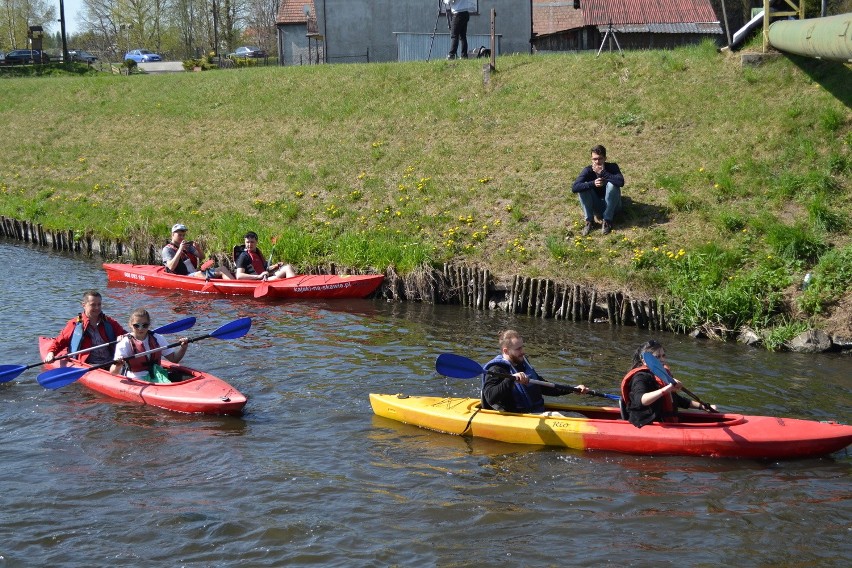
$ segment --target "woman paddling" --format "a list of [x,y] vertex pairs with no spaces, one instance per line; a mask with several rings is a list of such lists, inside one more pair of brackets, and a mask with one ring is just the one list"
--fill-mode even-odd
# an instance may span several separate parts
[[[663,346],[655,340],[651,339],[639,347],[633,355],[632,367],[622,380],[621,388],[622,398],[626,407],[627,419],[638,428],[654,422],[677,422],[677,409],[702,408],[702,403],[688,399],[677,393],[684,387],[674,378],[670,384],[654,374],[645,363],[642,355],[649,353],[658,359],[665,360],[666,356]],[[716,406],[710,405],[714,411]]]
[[159,334],[148,332],[151,322],[149,313],[145,309],[139,308],[132,312],[129,321],[130,334],[121,338],[116,347],[116,360],[121,360],[112,365],[109,372],[116,374],[143,381],[166,383],[170,382],[160,366],[161,358],[164,357],[174,363],[178,363],[186,353],[189,341],[186,337],[180,339],[180,346],[177,350],[172,347],[144,355],[133,357],[137,354],[169,345],[166,338]]

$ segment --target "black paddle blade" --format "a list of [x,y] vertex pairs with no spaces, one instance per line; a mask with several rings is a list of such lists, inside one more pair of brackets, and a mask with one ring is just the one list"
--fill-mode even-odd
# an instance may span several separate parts
[[483,367],[478,363],[472,359],[449,353],[443,353],[438,356],[436,360],[436,371],[440,374],[449,377],[463,379],[468,379],[477,377],[482,375],[484,371]]

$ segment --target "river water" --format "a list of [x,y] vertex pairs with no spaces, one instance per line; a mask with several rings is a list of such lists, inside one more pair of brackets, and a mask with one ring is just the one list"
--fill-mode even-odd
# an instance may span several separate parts
[[[0,506],[0,567],[25,566],[535,566],[848,566],[852,553],[852,458],[846,451],[827,458],[784,462],[636,456],[510,445],[435,433],[373,416],[368,399],[369,392],[478,397],[478,382],[437,377],[433,359],[449,351],[484,361],[494,355],[497,332],[509,326],[524,333],[530,358],[545,378],[615,392],[635,346],[647,339],[647,332],[440,306],[387,303],[381,300],[271,303],[109,284],[98,262],[0,241],[2,311],[0,364],[26,365],[38,361],[37,336],[54,334],[78,311],[81,292],[94,286],[104,294],[104,311],[123,322],[134,307],[148,307],[157,326],[191,315],[199,319],[190,336],[199,336],[239,317],[254,317],[251,333],[232,342],[214,339],[192,343],[184,362],[222,377],[250,398],[243,417],[188,416],[107,399],[76,384],[51,392],[37,385],[38,367],[0,386]],[[850,357],[773,353],[658,333],[675,374],[701,397],[730,411],[851,422]]]

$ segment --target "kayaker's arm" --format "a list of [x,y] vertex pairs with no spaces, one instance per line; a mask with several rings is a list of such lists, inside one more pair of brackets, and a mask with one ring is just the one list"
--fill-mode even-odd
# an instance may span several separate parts
[[188,346],[189,342],[189,338],[184,337],[179,340],[180,346],[177,350],[163,356],[173,363],[179,363],[182,359],[186,353]]
[[502,411],[507,410],[501,401],[511,399],[512,393],[516,380],[523,381],[527,376],[521,372],[515,375],[523,375],[523,377],[519,377],[509,374],[510,369],[501,365],[495,365],[491,368],[494,372],[486,372],[486,377],[483,385],[482,392],[483,399],[492,409]]

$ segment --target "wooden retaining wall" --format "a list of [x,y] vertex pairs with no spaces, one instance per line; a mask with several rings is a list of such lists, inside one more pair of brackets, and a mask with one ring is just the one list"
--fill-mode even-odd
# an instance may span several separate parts
[[[398,301],[421,301],[439,304],[455,304],[482,310],[496,309],[511,313],[576,322],[584,321],[614,325],[630,325],[651,330],[674,331],[666,319],[664,305],[655,299],[629,297],[621,292],[601,292],[587,285],[516,275],[508,281],[499,281],[486,269],[448,263],[439,268],[426,267],[408,275],[400,275],[390,268],[385,271],[385,282],[377,294],[385,298]],[[98,240],[87,234],[77,234],[73,231],[49,231],[39,225],[0,216],[0,236],[66,252],[100,257],[112,261],[142,264],[160,264],[160,249],[149,243],[123,243],[119,240]],[[321,266],[302,267],[304,273],[323,274],[350,274],[367,273],[330,264]],[[215,256],[220,264],[234,265],[228,255],[221,254]]]

